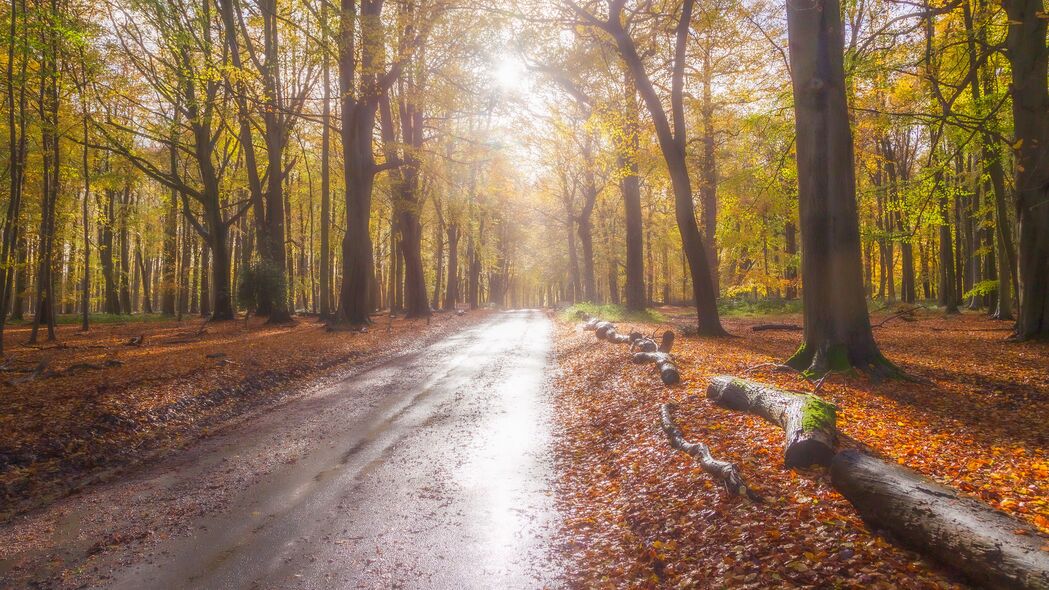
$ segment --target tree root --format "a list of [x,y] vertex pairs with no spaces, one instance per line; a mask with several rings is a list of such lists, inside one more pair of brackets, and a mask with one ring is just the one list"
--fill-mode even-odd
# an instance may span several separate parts
[[671,447],[687,454],[697,461],[703,470],[708,474],[731,495],[743,496],[754,502],[759,503],[763,502],[763,498],[746,485],[736,465],[731,462],[719,460],[714,458],[705,444],[701,443],[692,443],[685,440],[683,434],[674,421],[673,412],[676,407],[672,404],[662,404],[660,409],[661,425]]

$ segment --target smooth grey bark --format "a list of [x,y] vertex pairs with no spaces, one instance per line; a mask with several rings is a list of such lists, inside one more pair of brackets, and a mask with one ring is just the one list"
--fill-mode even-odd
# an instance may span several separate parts
[[787,3],[789,54],[795,103],[800,216],[803,245],[802,263],[804,318],[804,338],[801,347],[788,362],[795,368],[815,373],[854,367],[878,373],[891,367],[881,354],[874,340],[865,299],[862,273],[859,226],[855,189],[853,144],[846,100],[843,60],[843,33],[839,2],[835,0],[817,0],[814,5]]

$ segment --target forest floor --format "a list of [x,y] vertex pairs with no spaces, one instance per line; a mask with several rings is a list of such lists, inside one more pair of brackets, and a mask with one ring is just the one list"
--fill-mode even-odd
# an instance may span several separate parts
[[[329,332],[314,318],[299,318],[294,324],[269,326],[263,318],[215,323],[202,320],[160,321],[154,316],[93,325],[89,333],[80,333],[78,325],[59,325],[57,343],[28,344],[29,326],[9,326],[4,333],[5,360],[0,365],[0,521],[98,481],[109,479],[130,465],[183,447],[253,410],[270,407],[294,395],[321,376],[331,377],[347,366],[356,367],[394,351],[420,344],[439,334],[462,327],[486,314],[472,313],[460,318],[453,314],[436,314],[431,322],[378,317],[370,332]],[[142,339],[136,346],[128,343],[137,337]]]
[[[622,334],[634,328],[653,335],[672,327],[680,335],[672,350],[682,373],[682,384],[664,388],[653,366],[631,364],[626,347],[597,340],[574,320],[562,319],[555,336],[560,375],[557,381],[555,443],[560,475],[560,509],[566,518],[559,548],[568,561],[569,583],[580,586],[698,587],[945,588],[965,586],[960,577],[900,547],[864,525],[851,505],[831,487],[824,468],[794,471],[782,468],[782,431],[757,417],[716,407],[704,397],[708,378],[722,373],[745,377],[808,393],[816,386],[793,372],[777,372],[769,363],[781,363],[799,346],[800,331],[751,331],[754,324],[775,322],[801,325],[800,315],[724,319],[731,339],[680,337],[683,327],[695,324],[694,314],[683,308],[658,309],[662,323],[621,321],[617,326]],[[1009,325],[972,312],[950,317],[922,310],[910,322],[891,318],[890,312],[874,313],[875,335],[887,357],[921,382],[893,381],[874,383],[863,377],[832,376],[822,384],[819,395],[839,405],[838,425],[846,441],[896,461],[1049,531],[1049,343],[1006,343]],[[708,443],[715,457],[738,463],[746,480],[768,499],[764,505],[726,496],[687,455],[671,450],[659,425],[659,403],[679,403],[676,417],[688,440]]]

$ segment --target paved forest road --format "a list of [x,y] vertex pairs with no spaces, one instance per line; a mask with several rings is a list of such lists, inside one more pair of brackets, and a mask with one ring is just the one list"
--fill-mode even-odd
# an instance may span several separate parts
[[[556,585],[557,569],[547,552],[558,522],[553,502],[547,382],[553,324],[539,311],[519,311],[494,314],[480,323],[417,350],[396,355],[378,365],[238,428],[173,465],[138,479],[130,503],[185,494],[199,496],[210,477],[227,491],[220,509],[182,524],[189,534],[176,535],[103,560],[94,586],[127,589],[160,588],[535,588]],[[214,478],[216,473],[237,471],[237,462],[286,453],[289,444],[298,451],[267,469],[268,474],[230,485]],[[107,496],[121,503],[119,490]]]

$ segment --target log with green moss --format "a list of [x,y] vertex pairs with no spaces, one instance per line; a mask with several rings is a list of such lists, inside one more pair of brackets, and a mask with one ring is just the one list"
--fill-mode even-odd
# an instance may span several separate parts
[[902,543],[958,569],[978,586],[991,589],[1049,590],[1049,553],[1045,549],[1049,540],[1029,525],[893,462],[881,460],[865,453],[849,450],[835,455],[831,468],[831,480],[836,489],[853,504],[865,521],[878,528],[887,530]]
[[707,391],[708,398],[725,408],[753,413],[783,428],[786,434],[785,453],[785,466],[790,467],[806,467],[814,464],[829,465],[834,455],[837,439],[835,406],[813,395],[788,391],[759,383],[727,376],[719,376],[712,379]]

